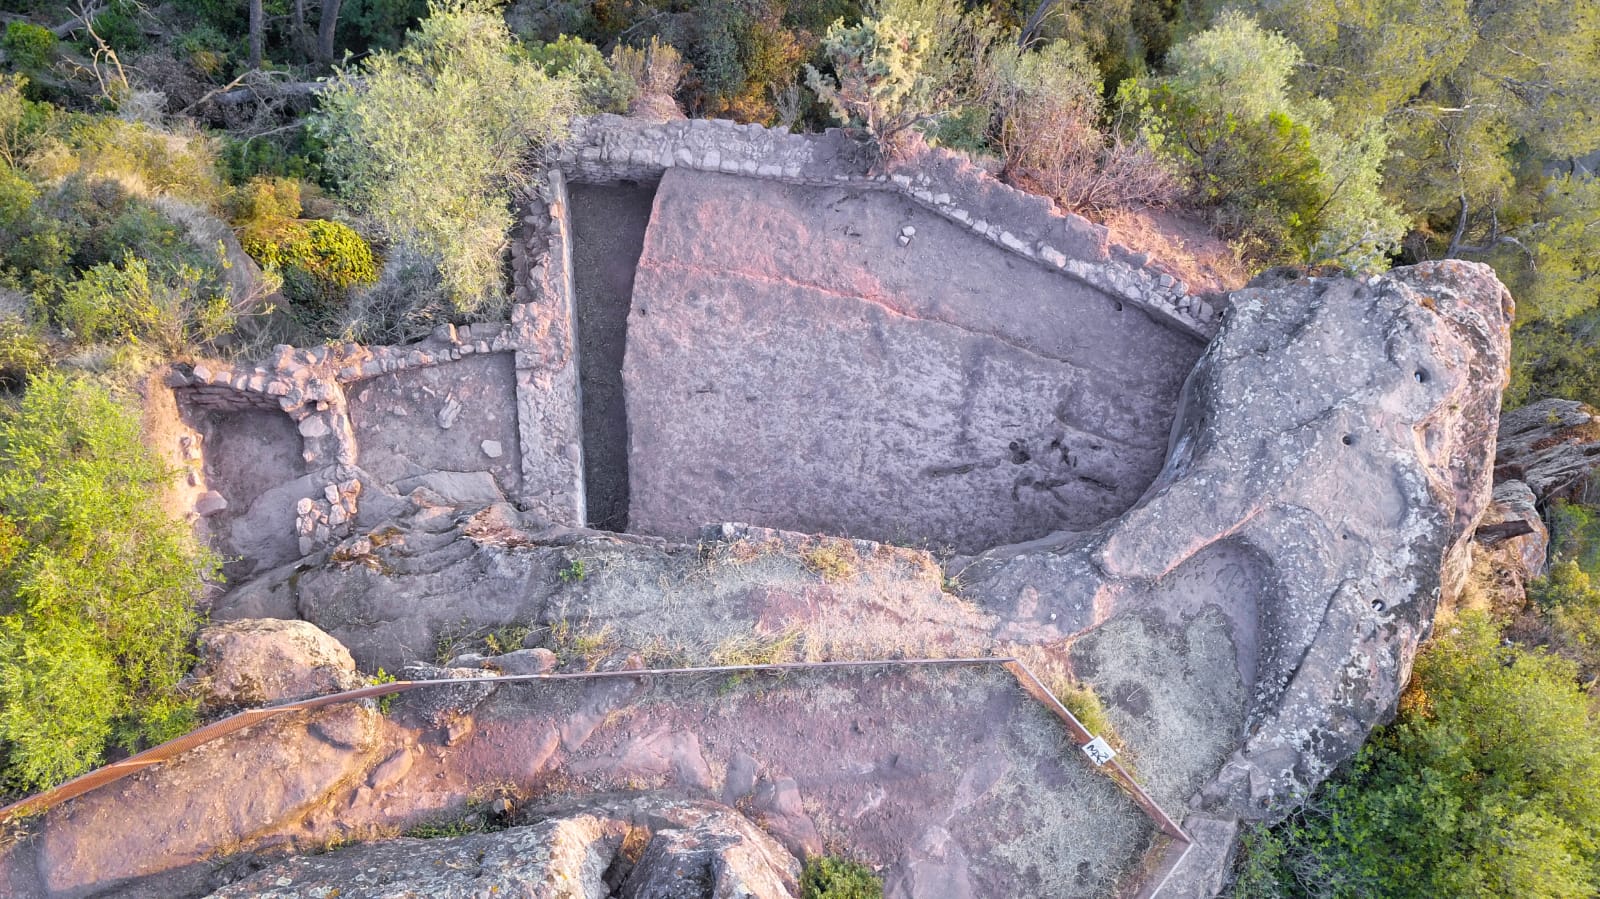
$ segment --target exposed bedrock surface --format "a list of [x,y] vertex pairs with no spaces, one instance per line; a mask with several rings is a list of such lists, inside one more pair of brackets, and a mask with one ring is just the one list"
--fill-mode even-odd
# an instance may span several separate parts
[[1219,813],[1265,818],[1281,813],[1355,750],[1373,725],[1390,714],[1441,596],[1459,590],[1469,561],[1471,536],[1488,500],[1497,416],[1506,370],[1511,299],[1486,265],[1441,262],[1404,269],[1365,282],[1317,279],[1236,292],[1220,332],[1188,380],[1166,467],[1138,507],[1091,534],[984,556],[962,573],[969,595],[1009,622],[1008,632],[1031,639],[1074,637],[1072,664],[1107,697],[1125,734],[1139,746],[1152,787],[1160,799]]
[[[706,895],[731,899],[788,899],[798,894],[799,861],[740,813],[715,803],[637,799],[598,803],[573,812],[553,814],[536,824],[435,840],[404,839],[352,848],[334,855],[299,857],[273,866],[211,894],[216,899],[376,899],[409,896],[449,899],[496,896],[536,899],[698,899]],[[625,841],[639,857],[630,859],[624,851]]]
[[1075,280],[995,246],[906,199],[884,191],[765,184],[731,176],[672,169],[662,178],[634,286],[624,373],[630,429],[631,530],[683,538],[708,521],[731,521],[973,551],[1065,530],[1085,530],[1121,513],[1139,497],[1161,467],[1180,386],[1202,348],[1199,341]]
[[[781,657],[843,659],[1016,653],[1047,675],[1069,666],[1107,701],[1141,781],[1202,841],[1177,895],[1204,894],[1218,883],[1239,819],[1269,819],[1291,807],[1391,712],[1437,604],[1459,591],[1489,489],[1512,302],[1486,266],[1440,262],[1366,280],[1312,279],[1236,292],[1219,334],[1184,383],[1163,467],[1138,503],[1114,520],[961,559],[947,581],[928,553],[874,543],[724,525],[697,544],[544,528],[506,503],[451,501],[424,484],[332,548],[256,577],[225,595],[213,617],[302,617],[342,639],[366,671],[452,653],[455,637],[521,624],[570,671]],[[60,806],[32,823],[33,835],[0,854],[0,890],[16,895],[192,896],[239,872],[210,860],[225,852],[306,851],[332,840],[369,838],[454,813],[497,789],[570,807],[618,791],[659,791],[737,807],[796,855],[835,845],[884,868],[891,898],[1101,896],[1138,875],[1148,821],[1066,741],[1058,721],[994,669],[820,672],[776,678],[678,680],[668,674],[492,687],[463,666],[445,670],[463,684],[400,695],[384,717],[357,707],[258,726]],[[741,328],[776,356],[804,333]],[[865,354],[858,343],[833,344],[844,365]],[[741,476],[756,487],[782,475],[757,468]],[[804,468],[811,444],[791,442],[788,457]],[[1527,499],[1506,491],[1502,519]],[[854,299],[858,319],[884,307]]]
[[[33,836],[0,854],[0,887],[11,896],[179,899],[235,883],[223,896],[416,896],[454,895],[461,882],[439,869],[465,863],[482,885],[536,882],[561,873],[621,877],[621,896],[694,899],[746,893],[671,892],[678,871],[738,870],[783,886],[754,896],[791,896],[794,858],[841,850],[880,869],[893,899],[1009,897],[1104,897],[1134,865],[1150,836],[1150,824],[1124,794],[1068,744],[1060,722],[997,666],[962,669],[859,669],[745,677],[664,675],[492,686],[441,705],[439,688],[399,695],[386,715],[355,705],[256,726],[80,798],[32,823]],[[497,837],[334,852],[251,877],[277,855],[390,836],[424,825],[469,829],[487,823],[533,826]],[[766,832],[759,836],[740,818],[699,805],[690,811],[722,817],[703,828],[672,811],[679,799],[730,806]],[[634,838],[631,871],[618,864],[619,817],[649,831]],[[741,837],[719,861],[698,850],[731,832]],[[568,844],[569,827],[587,816],[599,830]],[[585,896],[594,892],[532,892],[514,895]],[[629,794],[632,811],[614,804],[617,794]]]

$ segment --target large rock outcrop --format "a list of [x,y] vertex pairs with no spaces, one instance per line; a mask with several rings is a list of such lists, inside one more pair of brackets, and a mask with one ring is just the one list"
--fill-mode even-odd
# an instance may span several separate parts
[[[210,894],[215,899],[388,899],[416,896],[432,899],[474,899],[491,895],[532,899],[701,899],[790,899],[798,894],[799,861],[737,811],[716,804],[665,800],[637,800],[604,803],[502,831],[428,840],[403,839],[349,848],[330,854],[289,859]],[[624,843],[635,847],[636,858],[629,858]]]
[[1591,497],[1593,473],[1600,464],[1600,416],[1593,409],[1578,401],[1552,398],[1539,401],[1508,412],[1502,418],[1498,435],[1495,476],[1499,481],[1518,480],[1526,483],[1538,502],[1544,504],[1558,500],[1581,501]]
[[1471,536],[1489,498],[1493,440],[1506,369],[1512,300],[1486,265],[1442,262],[1402,269],[1371,280],[1315,279],[1236,292],[1221,331],[1191,374],[1164,470],[1138,507],[1088,536],[984,556],[962,575],[973,593],[1001,616],[1016,639],[1073,638],[1072,663],[1109,698],[1159,797],[1224,814],[1266,819],[1287,810],[1360,745],[1371,728],[1391,713],[1440,598],[1459,590],[1469,561]]

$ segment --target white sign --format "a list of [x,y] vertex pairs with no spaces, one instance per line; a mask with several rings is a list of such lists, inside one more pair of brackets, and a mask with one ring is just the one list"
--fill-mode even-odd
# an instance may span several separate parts
[[1113,759],[1116,753],[1102,737],[1096,737],[1081,747],[1084,753],[1098,766],[1102,766]]

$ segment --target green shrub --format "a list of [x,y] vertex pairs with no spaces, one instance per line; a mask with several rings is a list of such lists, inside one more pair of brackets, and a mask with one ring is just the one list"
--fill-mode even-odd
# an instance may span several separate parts
[[1380,192],[1381,167],[1387,156],[1386,134],[1378,122],[1336,122],[1332,105],[1296,91],[1291,80],[1302,58],[1298,47],[1280,34],[1263,30],[1250,17],[1228,11],[1215,24],[1171,49],[1164,78],[1123,82],[1118,95],[1119,106],[1136,122],[1142,138],[1189,175],[1191,201],[1212,209],[1214,219],[1226,234],[1242,241],[1257,261],[1332,263],[1355,269],[1382,269],[1404,233],[1408,222]]
[[325,331],[336,321],[352,288],[377,281],[378,265],[369,244],[351,227],[334,221],[297,219],[301,211],[299,183],[292,179],[256,178],[239,191],[233,206],[243,249],[261,265],[282,275],[285,295],[302,321],[310,327]]
[[807,861],[801,877],[801,899],[882,899],[883,894],[882,881],[867,866],[852,861],[831,857],[817,857]]
[[216,142],[202,134],[161,131],[144,124],[128,122],[106,116],[83,116],[75,119],[68,138],[78,173],[89,177],[118,181],[129,193],[142,197],[161,195],[173,196],[213,207],[222,197]]
[[57,42],[55,36],[48,28],[21,21],[12,21],[7,24],[3,35],[0,39],[0,47],[5,50],[14,66],[23,69],[39,69],[48,66],[53,58]]
[[931,129],[946,118],[972,106],[987,106],[995,81],[995,69],[1015,55],[1014,45],[987,11],[981,8],[967,14],[952,0],[886,0],[876,5],[875,14],[849,26],[841,18],[828,28],[821,47],[834,72],[829,74],[807,65],[806,83],[841,123],[863,130],[887,156],[895,154],[916,129]]
[[447,289],[458,309],[473,310],[504,300],[503,252],[512,217],[506,201],[511,182],[530,154],[562,135],[577,104],[577,87],[569,78],[553,79],[519,53],[498,9],[486,0],[442,0],[399,52],[379,52],[363,60],[361,71],[341,71],[320,95],[321,108],[311,126],[326,148],[326,162],[349,199],[386,229],[393,242],[409,244],[438,258]]
[[68,259],[68,240],[58,220],[46,213],[38,203],[40,192],[32,183],[7,166],[0,165],[0,280],[19,288],[27,286],[35,273],[53,274],[62,271]]
[[0,418],[0,731],[9,783],[22,788],[43,787],[80,773],[97,762],[110,741],[129,749],[176,735],[192,722],[190,707],[181,697],[177,685],[192,661],[187,647],[198,621],[193,607],[205,577],[216,573],[216,560],[195,543],[185,524],[165,517],[159,498],[171,475],[140,442],[139,415],[88,381],[46,373],[32,380],[18,407]]
[[1539,612],[1545,644],[1549,649],[1578,666],[1580,680],[1592,685],[1600,674],[1600,589],[1596,589],[1589,576],[1576,562],[1568,560],[1554,564],[1546,577],[1535,580],[1528,585],[1527,594]]
[[591,112],[626,113],[637,89],[632,81],[612,68],[598,48],[580,38],[562,34],[554,42],[530,44],[526,51],[528,58],[551,78],[570,78],[578,83],[582,104]]
[[314,140],[304,133],[306,129],[298,129],[297,137],[285,140],[280,136],[242,140],[224,137],[219,156],[219,166],[228,183],[238,185],[260,176],[316,181],[321,176],[317,159],[321,150]]
[[198,270],[183,265],[155,272],[145,260],[129,254],[120,265],[108,263],[94,266],[63,288],[59,302],[53,308],[55,320],[70,337],[84,344],[111,341],[150,342],[169,355],[212,342],[230,330],[234,322],[227,295]]
[[133,0],[111,0],[94,18],[94,30],[111,48],[121,54],[143,49],[146,44],[143,27],[138,19],[143,15],[149,15]]
[[48,345],[36,329],[15,317],[0,315],[0,387],[13,389],[24,385],[29,378],[47,369],[50,357]]
[[1398,897],[1587,897],[1600,890],[1600,730],[1566,660],[1503,643],[1499,630],[1485,615],[1468,612],[1421,653],[1397,722],[1375,734],[1352,763],[1258,848],[1257,862],[1245,868],[1257,896]]

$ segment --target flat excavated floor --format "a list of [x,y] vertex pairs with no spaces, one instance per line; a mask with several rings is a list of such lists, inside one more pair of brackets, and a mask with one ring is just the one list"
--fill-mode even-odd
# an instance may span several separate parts
[[352,420],[360,451],[360,464],[370,473],[403,492],[431,473],[488,473],[502,494],[516,497],[522,483],[513,361],[508,352],[472,357],[435,366],[382,375],[347,387]]
[[1163,465],[1178,393],[1204,345],[1086,286],[999,248],[898,196],[873,190],[808,188],[672,169],[660,183],[634,285],[623,374],[627,394],[631,531],[680,538],[707,522],[732,521],[969,551],[1097,525],[1132,506]]

